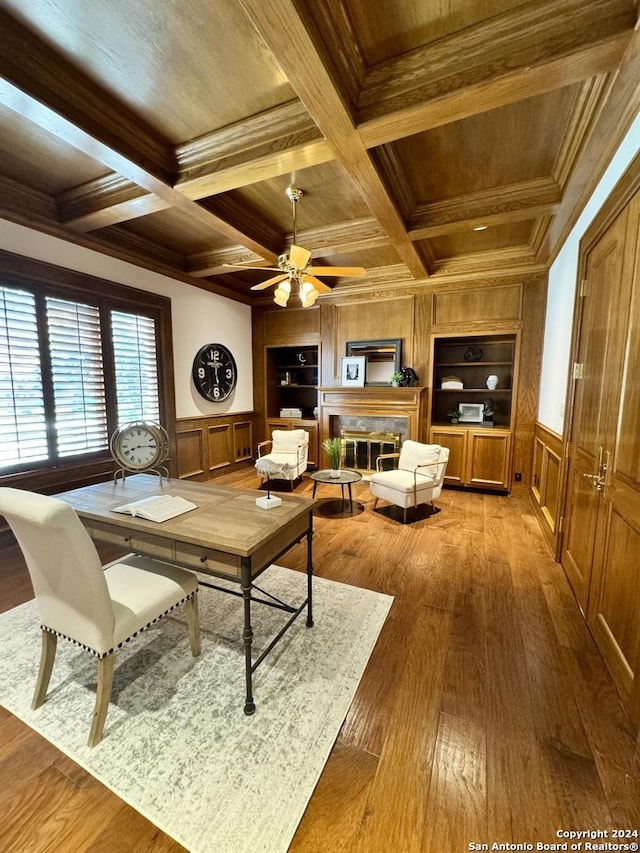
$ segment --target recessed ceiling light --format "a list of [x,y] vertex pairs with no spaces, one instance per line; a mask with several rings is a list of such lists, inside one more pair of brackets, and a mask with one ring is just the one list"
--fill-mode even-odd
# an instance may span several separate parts
[[487,230],[488,226],[484,225],[479,225],[481,226],[476,226],[472,229],[475,231],[482,231]]

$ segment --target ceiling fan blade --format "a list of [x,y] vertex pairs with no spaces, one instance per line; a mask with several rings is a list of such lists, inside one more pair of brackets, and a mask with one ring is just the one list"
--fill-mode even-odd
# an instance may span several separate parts
[[284,273],[273,277],[259,284],[255,285],[250,288],[252,290],[262,290],[267,288],[288,278],[288,274]]
[[366,275],[366,270],[361,267],[310,267],[311,274],[332,277],[360,277]]
[[323,293],[330,292],[331,288],[327,285],[318,279],[311,275],[306,274],[302,274],[299,278],[303,281],[312,284],[316,289],[319,293]]
[[304,248],[292,244],[289,255],[290,263],[299,270],[304,269],[307,265],[311,256],[311,252]]

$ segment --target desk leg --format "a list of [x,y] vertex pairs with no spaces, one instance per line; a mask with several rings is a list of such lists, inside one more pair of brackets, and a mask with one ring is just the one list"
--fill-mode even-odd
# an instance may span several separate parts
[[312,598],[312,580],[313,574],[312,551],[313,523],[313,515],[311,511],[309,513],[309,524],[307,534],[307,563],[306,567],[307,577],[307,616],[306,627],[313,627]]
[[245,656],[245,665],[246,699],[244,709],[245,715],[252,715],[255,711],[255,704],[253,700],[252,689],[252,643],[253,633],[251,623],[251,581],[250,566],[248,560],[242,559],[241,564],[241,588],[244,601],[244,618],[243,641]]

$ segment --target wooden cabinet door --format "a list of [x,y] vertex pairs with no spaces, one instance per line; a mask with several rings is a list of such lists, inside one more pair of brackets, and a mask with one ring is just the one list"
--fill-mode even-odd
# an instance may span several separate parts
[[575,380],[572,424],[571,429],[562,563],[580,606],[587,613],[593,563],[596,532],[602,497],[597,487],[597,478],[601,472],[605,448],[611,451],[614,439],[615,415],[611,389],[619,384],[621,361],[620,337],[624,332],[619,328],[621,313],[617,309],[622,280],[622,272],[627,216],[626,209],[598,240],[585,260],[586,290],[580,304],[578,356],[582,377]]
[[319,463],[319,429],[318,422],[314,420],[304,419],[293,419],[291,428],[296,429],[300,428],[305,430],[309,433],[308,465],[314,467],[318,467]]
[[473,486],[484,487],[509,488],[510,480],[510,455],[511,435],[509,431],[485,430],[469,430],[468,437],[466,482]]
[[464,484],[465,480],[467,429],[431,428],[429,442],[449,448],[450,454],[445,473],[445,483],[460,485]]

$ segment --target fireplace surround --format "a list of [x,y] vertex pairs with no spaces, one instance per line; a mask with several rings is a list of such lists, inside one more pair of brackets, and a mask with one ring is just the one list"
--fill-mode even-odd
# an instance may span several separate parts
[[[322,437],[344,437],[343,433],[356,434],[374,433],[379,435],[392,434],[389,442],[399,447],[405,439],[423,441],[424,408],[424,387],[363,386],[358,388],[343,387],[319,388],[319,409]],[[356,453],[353,464],[350,455],[346,456],[345,465],[367,473],[374,468],[367,451],[367,467],[360,467]],[[360,461],[365,458],[361,448]],[[383,451],[375,449],[374,454]],[[393,452],[390,448],[383,452]]]

